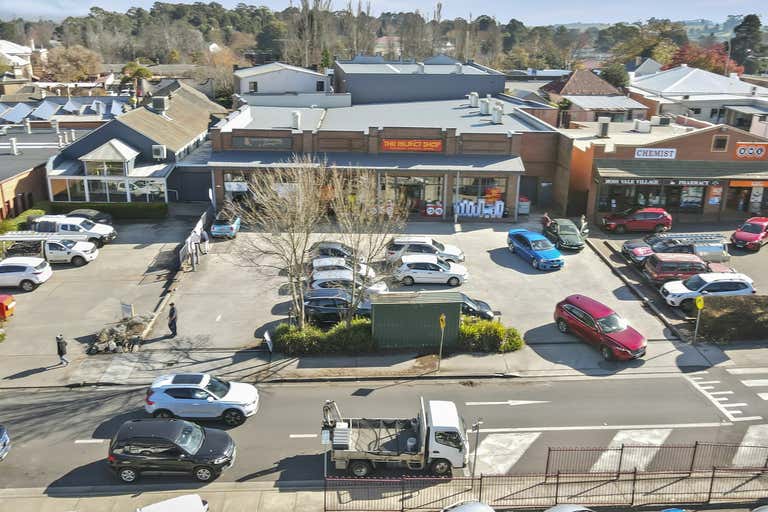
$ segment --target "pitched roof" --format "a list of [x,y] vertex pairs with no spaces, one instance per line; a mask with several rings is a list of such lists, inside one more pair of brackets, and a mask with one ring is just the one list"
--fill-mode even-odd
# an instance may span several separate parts
[[648,75],[656,73],[660,71],[662,67],[662,64],[651,58],[646,58],[640,65],[636,67],[634,71],[635,77],[639,77]]
[[565,95],[564,98],[568,100],[573,104],[584,109],[591,110],[609,109],[612,110],[622,109],[626,110],[633,109],[647,109],[647,106],[640,103],[628,97],[619,95],[591,95],[585,96],[569,95]]
[[619,90],[592,72],[587,70],[576,70],[567,77],[556,80],[545,85],[541,89],[542,91],[561,95],[575,95],[579,96],[600,95],[621,95]]
[[121,141],[117,139],[113,138],[90,152],[80,157],[79,160],[84,161],[92,161],[127,162],[139,155],[139,152]]
[[754,88],[756,95],[763,96],[768,95],[768,88],[757,86],[748,82],[744,82],[737,78],[728,77],[700,69],[683,65],[649,75],[635,78],[631,83],[631,87],[650,93],[667,96],[682,95],[723,94],[734,94],[751,95]]
[[29,47],[20,45],[10,41],[4,40],[0,40],[0,52],[11,54],[31,54],[33,50]]
[[159,144],[165,145],[170,151],[177,152],[207,130],[210,123],[211,114],[226,112],[226,108],[211,101],[202,93],[187,85],[177,81],[165,88],[154,92],[154,97],[170,95],[168,110],[163,113],[156,112],[146,106],[128,112],[118,117],[115,121],[125,125]]
[[323,78],[325,78],[325,75],[311,70],[286,64],[279,62],[275,62],[271,63],[247,68],[238,69],[234,71],[234,75],[241,78],[272,72],[284,70],[287,70],[306,73]]

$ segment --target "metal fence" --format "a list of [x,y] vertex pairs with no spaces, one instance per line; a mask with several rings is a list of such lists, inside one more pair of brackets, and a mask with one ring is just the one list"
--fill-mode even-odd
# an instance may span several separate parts
[[201,214],[195,225],[188,236],[181,245],[179,249],[179,268],[183,269],[186,264],[189,264],[193,270],[196,269],[201,251],[200,245],[202,238],[202,233],[212,221],[215,213],[211,207]]
[[436,511],[453,504],[470,500],[480,500],[498,510],[532,507],[543,508],[562,503],[578,503],[584,506],[622,506],[732,503],[756,502],[768,495],[768,468],[712,468],[708,470],[606,473],[482,476],[478,478],[427,478],[359,479],[329,478],[325,480],[324,507],[327,512],[381,512]]

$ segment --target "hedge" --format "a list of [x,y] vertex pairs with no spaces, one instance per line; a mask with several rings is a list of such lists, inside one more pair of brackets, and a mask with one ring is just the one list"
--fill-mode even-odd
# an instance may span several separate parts
[[462,317],[459,332],[459,347],[463,350],[474,352],[488,352],[499,353],[516,351],[524,346],[524,341],[517,329],[504,327],[500,322],[468,317]]
[[44,209],[34,208],[24,211],[16,217],[3,220],[0,224],[0,233],[5,233],[11,231],[17,231],[26,229],[25,224],[29,216],[36,216],[43,215],[47,213]]
[[371,321],[367,319],[353,319],[349,326],[344,322],[337,324],[327,331],[323,331],[315,326],[307,325],[302,329],[292,324],[282,323],[276,327],[273,337],[275,350],[290,356],[329,353],[363,353],[376,351],[376,344],[373,339],[371,329]]
[[718,342],[763,340],[768,339],[768,296],[754,295],[742,296],[707,297],[701,314],[699,330],[702,339]]
[[117,220],[150,219],[158,219],[165,218],[168,214],[168,204],[163,202],[139,203],[99,203],[95,202],[85,203],[74,203],[52,202],[44,204],[49,213],[58,214],[62,214],[67,213],[75,209],[87,208],[94,209],[111,214]]

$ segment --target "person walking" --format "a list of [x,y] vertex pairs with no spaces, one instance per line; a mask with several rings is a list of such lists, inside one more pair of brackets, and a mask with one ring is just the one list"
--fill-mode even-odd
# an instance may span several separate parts
[[176,308],[175,303],[171,302],[170,306],[168,318],[168,327],[171,333],[169,337],[175,337],[177,334],[177,323],[178,313]]
[[60,364],[64,366],[68,366],[70,362],[66,356],[67,352],[67,343],[64,339],[63,335],[61,334],[56,336],[57,353],[59,357]]

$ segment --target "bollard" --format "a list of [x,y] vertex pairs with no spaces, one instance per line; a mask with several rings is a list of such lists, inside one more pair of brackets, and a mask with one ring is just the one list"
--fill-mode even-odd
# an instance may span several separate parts
[[31,126],[31,122],[29,118],[25,119],[25,129],[27,134],[31,134],[32,133]]
[[70,138],[71,142],[75,142],[76,138],[76,133],[74,129],[70,129]]
[[17,144],[17,138],[13,137],[9,139],[11,150],[12,155],[19,155],[19,152]]

